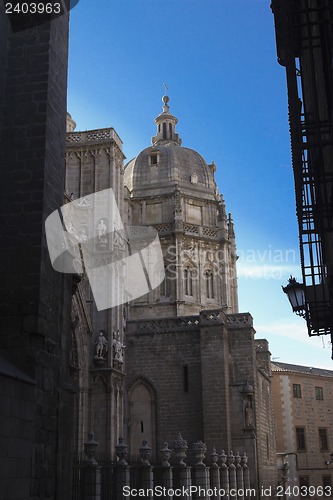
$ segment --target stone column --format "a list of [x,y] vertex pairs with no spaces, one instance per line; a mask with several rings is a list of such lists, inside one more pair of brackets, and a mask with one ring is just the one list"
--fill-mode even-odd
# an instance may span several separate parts
[[244,494],[241,493],[244,491],[244,486],[243,469],[241,465],[241,458],[239,454],[239,452],[237,452],[235,458],[236,474],[237,486],[237,490],[238,500],[244,500]]
[[234,463],[235,459],[235,455],[234,457],[232,450],[229,454],[227,462],[228,462],[229,472],[229,486],[230,490],[232,490],[236,491],[237,489],[236,471],[236,467]]
[[128,451],[128,446],[124,443],[124,438],[120,437],[118,441],[118,445],[115,446],[116,452],[118,459],[116,466],[114,475],[116,482],[116,498],[119,499],[123,498],[123,489],[125,486],[130,487],[130,468],[126,460]]
[[[147,440],[144,440],[141,447],[139,449],[141,459],[142,467],[141,472],[142,476],[142,480],[141,487],[145,490],[153,490],[154,485],[153,478],[153,469],[150,464],[149,460],[151,449],[147,444]],[[149,494],[146,498],[149,500],[153,500],[153,495]]]
[[248,458],[245,452],[244,452],[241,458],[241,464],[243,468],[243,472],[244,486],[245,489],[250,489],[251,485],[250,478],[250,472],[249,468],[247,464],[248,460]]
[[[184,461],[184,457],[186,459],[187,441],[183,439],[180,432],[173,444],[173,448],[175,453],[176,465],[174,470],[175,480],[175,487],[179,488],[184,489],[190,488],[191,484],[191,470]],[[178,497],[186,500],[192,500],[191,495],[187,495]]]
[[211,456],[212,464],[210,470],[210,485],[213,490],[213,492],[216,487],[217,494],[212,496],[211,499],[214,500],[221,500],[221,496],[220,496],[219,492],[221,488],[220,475],[220,469],[217,462],[219,458],[219,456],[216,452],[216,448],[213,448],[213,451],[210,456]]
[[210,486],[209,468],[205,465],[203,461],[207,448],[205,444],[201,441],[196,441],[193,446],[193,450],[195,457],[196,462],[193,468],[193,481],[196,487],[197,486],[199,490],[195,497],[201,498],[204,500],[208,500],[209,497],[206,494]]
[[83,473],[83,480],[81,486],[81,498],[84,500],[101,500],[101,470],[98,463],[95,459],[95,455],[96,449],[98,445],[94,438],[94,433],[88,433],[88,440],[84,444],[84,448],[87,459]]
[[[162,458],[162,485],[168,490],[172,488],[173,486],[173,473],[172,468],[169,461],[170,459],[171,453],[171,449],[169,449],[168,444],[169,443],[165,442],[163,448],[160,450]],[[166,500],[172,500],[171,496],[166,495]]]
[[222,489],[224,493],[225,494],[221,496],[221,500],[225,500],[229,499],[229,472],[227,464],[227,456],[224,451],[223,449],[219,457],[221,461],[221,489]]

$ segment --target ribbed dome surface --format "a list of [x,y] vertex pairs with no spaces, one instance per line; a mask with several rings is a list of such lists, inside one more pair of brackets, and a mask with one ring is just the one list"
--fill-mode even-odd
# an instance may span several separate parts
[[[206,189],[210,190],[215,188],[215,183],[213,173],[213,167],[207,164],[201,155],[191,149],[183,147],[172,142],[167,142],[149,147],[145,149],[135,158],[126,165],[124,178],[125,184],[131,192],[137,189],[141,190],[146,187],[159,187],[178,184],[180,188],[199,190]],[[152,163],[152,157],[156,156],[156,163]]]

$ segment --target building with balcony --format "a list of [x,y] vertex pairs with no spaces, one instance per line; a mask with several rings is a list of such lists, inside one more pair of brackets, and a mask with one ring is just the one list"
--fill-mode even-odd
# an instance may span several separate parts
[[332,335],[333,315],[333,124],[332,120],[333,106],[333,74],[332,70],[333,48],[333,6],[331,0],[272,0],[271,6],[274,14],[278,62],[286,69],[290,131],[296,202],[296,210],[298,222],[303,285],[304,303],[302,309],[297,312],[306,318],[309,335]]

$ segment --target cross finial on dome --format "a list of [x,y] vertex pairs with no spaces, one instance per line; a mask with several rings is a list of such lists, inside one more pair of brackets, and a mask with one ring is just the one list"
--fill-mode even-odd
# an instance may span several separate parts
[[163,83],[164,89],[165,89],[164,96],[162,98],[162,102],[164,103],[163,107],[163,111],[168,113],[169,109],[168,103],[170,99],[169,98],[167,95],[167,93],[168,87],[166,83]]
[[159,114],[155,120],[157,127],[157,135],[152,138],[152,144],[155,145],[161,143],[172,142],[181,145],[181,140],[179,136],[175,131],[175,127],[178,121],[176,117],[172,115],[169,111],[169,107],[168,103],[170,99],[166,93],[168,88],[164,82],[165,93],[162,98],[163,106],[163,112]]
[[163,107],[163,111],[166,112],[170,111],[169,110],[169,106],[168,103],[170,99],[169,98],[167,95],[164,95],[162,98],[162,102],[164,103]]

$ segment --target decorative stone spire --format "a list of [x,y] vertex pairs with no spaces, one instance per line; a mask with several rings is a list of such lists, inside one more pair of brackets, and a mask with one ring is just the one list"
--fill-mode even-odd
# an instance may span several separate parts
[[181,145],[182,142],[179,136],[175,130],[176,124],[178,123],[178,119],[169,112],[169,107],[168,103],[170,99],[167,95],[162,96],[163,108],[163,112],[159,114],[155,120],[157,127],[157,135],[152,138],[152,143],[154,146],[161,143],[165,143],[172,142],[176,144]]
[[234,240],[235,239],[235,235],[234,226],[231,214],[230,212],[228,215],[228,235],[230,240]]

